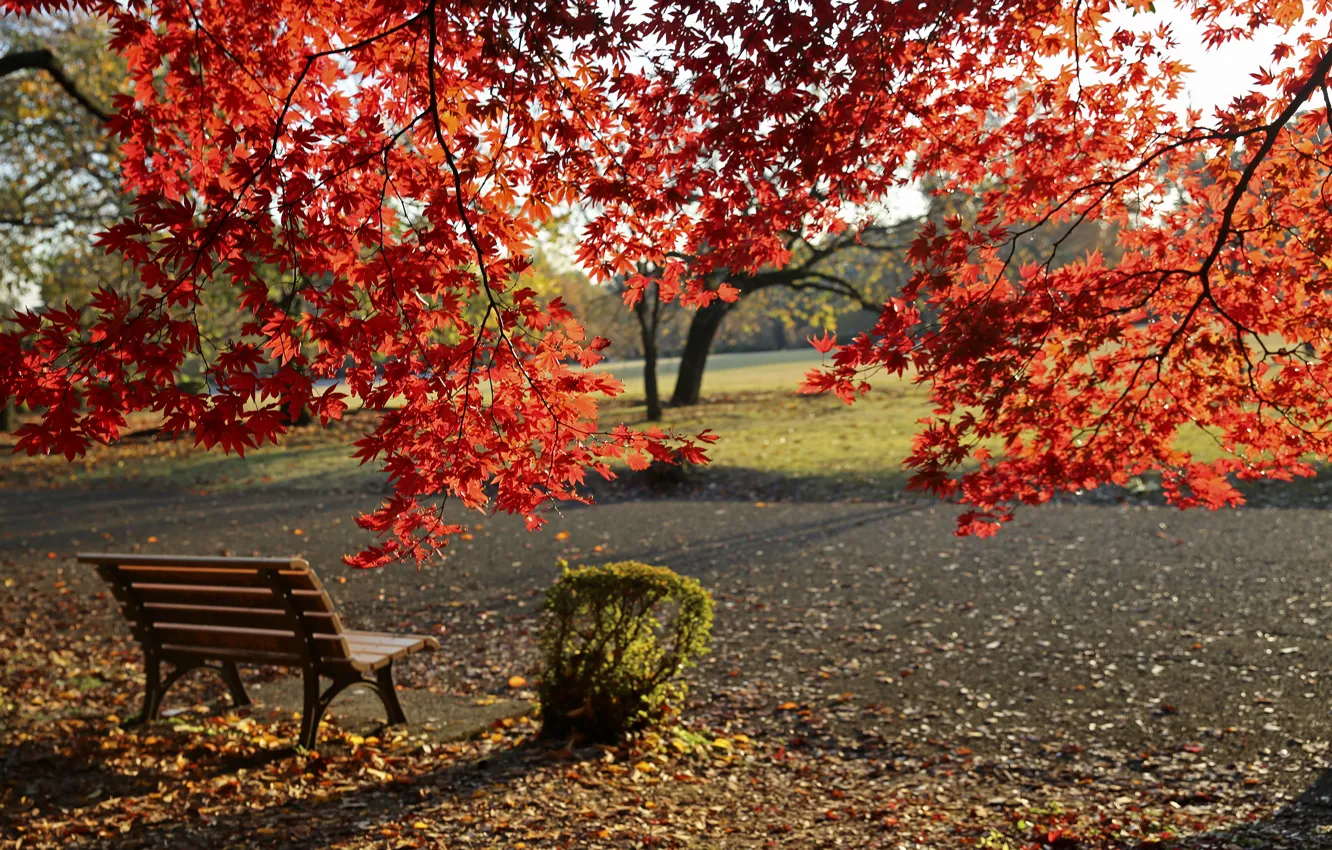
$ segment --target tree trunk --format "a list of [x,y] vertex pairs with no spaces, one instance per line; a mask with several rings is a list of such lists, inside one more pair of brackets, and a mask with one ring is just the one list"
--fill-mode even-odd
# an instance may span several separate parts
[[718,299],[695,312],[691,321],[671,402],[673,406],[689,406],[699,403],[703,376],[707,358],[718,330],[731,305]]
[[11,434],[18,429],[19,425],[17,403],[11,398],[5,400],[3,409],[0,413],[0,433]]
[[644,384],[647,410],[646,415],[647,421],[661,421],[663,413],[659,392],[657,372],[657,362],[658,356],[655,340],[644,339]]
[[657,370],[658,352],[656,340],[660,311],[660,300],[656,293],[652,292],[651,316],[647,300],[648,293],[645,291],[642,299],[636,304],[634,309],[639,323],[644,361],[644,387],[646,403],[646,420],[655,422],[661,420],[663,413],[660,397]]

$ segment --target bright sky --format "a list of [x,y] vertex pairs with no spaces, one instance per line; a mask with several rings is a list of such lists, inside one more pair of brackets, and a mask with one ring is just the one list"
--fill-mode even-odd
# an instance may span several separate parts
[[1272,51],[1281,34],[1277,27],[1267,27],[1259,30],[1251,40],[1229,43],[1212,50],[1204,49],[1203,30],[1175,3],[1158,2],[1156,12],[1134,15],[1124,14],[1112,19],[1114,23],[1138,31],[1158,28],[1163,22],[1170,26],[1178,43],[1177,56],[1195,70],[1189,82],[1184,105],[1202,109],[1206,121],[1215,106],[1226,103],[1235,96],[1249,91],[1254,85],[1252,74],[1261,67],[1273,67]]
[[[1273,69],[1272,50],[1283,34],[1277,27],[1267,27],[1257,32],[1251,40],[1232,42],[1210,50],[1204,46],[1204,28],[1196,24],[1180,6],[1168,0],[1158,0],[1155,12],[1134,14],[1124,11],[1109,18],[1107,26],[1128,28],[1138,32],[1157,29],[1164,23],[1170,26],[1177,44],[1175,56],[1194,69],[1180,103],[1180,109],[1201,108],[1204,122],[1209,121],[1215,107],[1226,104],[1236,96],[1249,92],[1255,84],[1252,74],[1260,68]],[[918,216],[926,213],[925,199],[915,190],[907,189],[895,193],[885,205],[893,218]],[[1324,22],[1318,29],[1324,34],[1332,22]]]

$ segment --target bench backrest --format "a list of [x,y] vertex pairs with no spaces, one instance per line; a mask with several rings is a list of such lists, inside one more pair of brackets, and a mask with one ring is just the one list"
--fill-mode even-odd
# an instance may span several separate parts
[[80,553],[79,561],[97,565],[98,572],[108,583],[139,640],[150,650],[277,664],[306,664],[348,659],[350,654],[344,631],[330,599],[306,561],[300,558],[261,558],[152,555],[117,553]]

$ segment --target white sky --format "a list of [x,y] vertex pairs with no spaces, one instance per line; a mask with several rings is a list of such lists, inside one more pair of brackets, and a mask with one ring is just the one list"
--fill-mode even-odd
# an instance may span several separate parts
[[[1229,43],[1211,50],[1204,49],[1203,30],[1176,3],[1158,2],[1156,12],[1134,15],[1123,14],[1112,18],[1114,23],[1139,31],[1158,28],[1163,22],[1169,25],[1178,44],[1176,55],[1194,69],[1184,97],[1184,105],[1203,109],[1204,122],[1210,117],[1213,108],[1251,90],[1255,82],[1251,75],[1260,68],[1273,68],[1272,49],[1281,38],[1281,31],[1274,26],[1258,30],[1250,40]],[[1320,29],[1326,30],[1326,22]],[[1293,34],[1287,37],[1293,42]]]
[[[1255,85],[1253,74],[1261,68],[1273,69],[1272,50],[1283,34],[1277,27],[1264,27],[1250,39],[1231,42],[1209,50],[1204,46],[1204,27],[1195,23],[1179,5],[1168,0],[1158,0],[1155,12],[1133,14],[1125,10],[1108,18],[1107,26],[1128,28],[1138,32],[1158,29],[1163,23],[1169,25],[1177,45],[1173,54],[1193,69],[1179,104],[1180,109],[1201,108],[1204,123],[1209,121],[1215,108],[1253,89]],[[885,204],[892,218],[921,216],[926,212],[925,199],[914,189],[896,191]],[[1331,22],[1325,21],[1315,29],[1317,35],[1325,35]],[[1291,34],[1287,39],[1293,44],[1295,39]]]

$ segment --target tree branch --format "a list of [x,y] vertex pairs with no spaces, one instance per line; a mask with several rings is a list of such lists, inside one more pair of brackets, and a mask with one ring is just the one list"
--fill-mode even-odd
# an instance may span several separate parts
[[109,114],[85,95],[65,73],[54,53],[48,49],[16,51],[0,56],[0,78],[24,70],[45,70],[59,86],[88,112],[104,123],[109,121]]

